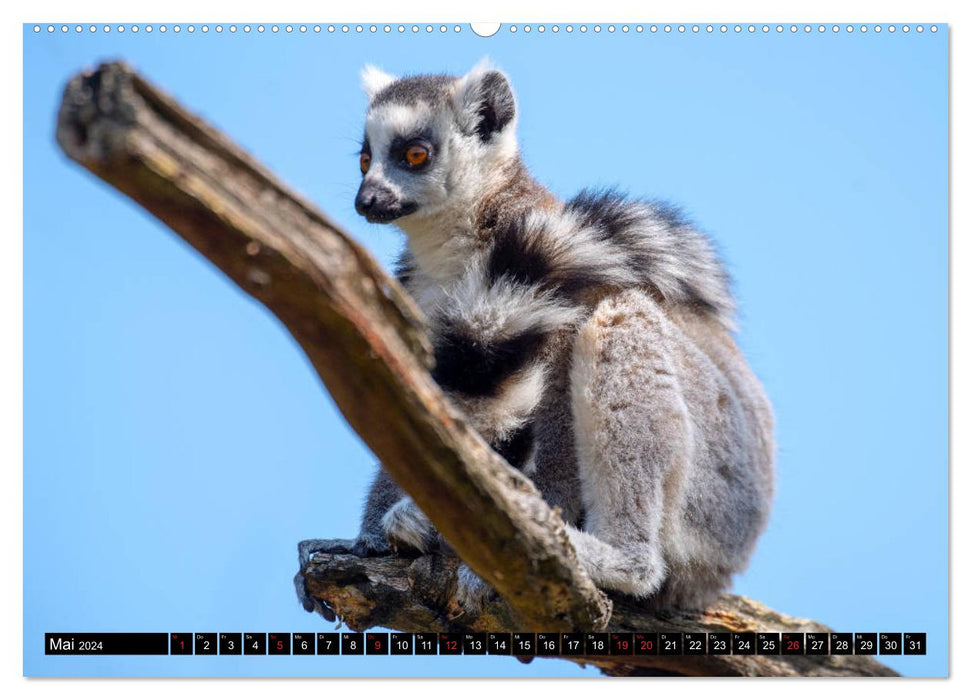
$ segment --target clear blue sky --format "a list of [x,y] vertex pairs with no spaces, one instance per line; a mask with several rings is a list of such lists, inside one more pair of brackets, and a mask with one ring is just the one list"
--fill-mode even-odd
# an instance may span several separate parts
[[350,230],[387,266],[402,242],[395,228],[368,225],[353,210],[364,99],[358,87],[360,66],[371,61],[393,72],[463,72],[486,53],[510,74],[520,105],[520,141],[533,174],[564,198],[586,185],[613,185],[680,204],[716,239],[735,277],[742,310],[739,339],[774,403],[778,422],[778,494],[769,529],[735,591],[844,631],[927,631],[929,656],[883,659],[908,676],[947,673],[947,87],[945,34],[615,34],[415,35],[158,34],[36,35],[24,28],[24,671],[30,675],[595,675],[565,662],[461,658],[67,658],[42,655],[44,631],[329,631],[333,626],[302,612],[291,589],[298,539],[354,535],[375,459],[339,415],[296,344],[273,317],[148,214],[62,157],[53,142],[54,115],[63,84],[73,72],[107,58],[123,58],[227,133]]

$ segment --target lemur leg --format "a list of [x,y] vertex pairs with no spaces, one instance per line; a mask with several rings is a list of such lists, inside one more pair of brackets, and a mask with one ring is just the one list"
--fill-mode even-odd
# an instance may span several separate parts
[[598,586],[644,597],[656,593],[665,578],[666,566],[660,535],[665,507],[678,511],[678,479],[692,456],[691,425],[670,349],[673,340],[670,323],[653,300],[639,290],[630,290],[601,301],[575,341],[571,374],[571,396],[585,518],[582,532],[571,526],[568,530],[581,562]]
[[354,552],[362,556],[386,553],[391,549],[382,525],[382,518],[393,505],[404,496],[402,491],[386,472],[383,467],[379,467],[368,493],[362,518],[360,530]]
[[477,617],[487,602],[499,594],[463,562],[459,567],[457,573],[457,579],[456,600],[465,612]]
[[386,539],[394,550],[401,548],[414,550],[423,553],[427,552],[435,548],[438,540],[437,534],[431,522],[410,497],[406,496],[396,502],[384,515],[381,522]]
[[305,559],[317,551],[335,554],[353,554],[360,557],[384,554],[399,546],[403,546],[427,552],[437,541],[437,535],[430,521],[390,477],[383,468],[379,468],[368,493],[358,537],[353,540],[334,539],[330,540],[308,540],[300,543],[301,557]]
[[384,553],[400,547],[425,552],[433,548],[437,540],[437,535],[430,521],[390,477],[382,467],[376,476],[369,492],[358,539],[353,552],[361,556]]

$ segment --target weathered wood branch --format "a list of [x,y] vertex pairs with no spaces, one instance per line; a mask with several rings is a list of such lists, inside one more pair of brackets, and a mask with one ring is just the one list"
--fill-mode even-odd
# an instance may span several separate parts
[[[338,540],[310,540],[300,544],[301,565],[310,593],[327,604],[353,630],[381,627],[413,632],[521,632],[511,607],[497,597],[487,604],[479,615],[472,615],[457,605],[454,599],[457,560],[444,554],[425,555],[416,558],[384,557],[361,558],[348,554],[327,554],[316,551],[331,548]],[[571,661],[596,666],[606,674],[624,676],[670,674],[697,676],[893,676],[897,674],[870,656],[719,656],[604,656],[570,657]],[[612,593],[613,611],[607,632],[761,632],[831,632],[830,628],[813,621],[786,616],[748,598],[725,594],[706,611],[666,610],[656,612],[635,599]]]
[[[378,624],[407,630],[459,628],[564,631],[616,629],[652,629],[664,622],[668,630],[757,629],[776,631],[825,629],[814,623],[786,618],[740,598],[724,597],[724,606],[702,613],[675,612],[662,620],[631,601],[599,592],[577,562],[558,514],[549,508],[531,482],[496,455],[444,396],[428,373],[432,358],[424,321],[411,300],[365,251],[309,203],[293,193],[239,147],[122,64],[112,63],[74,77],[65,89],[57,126],[57,140],[67,155],[147,209],[220,268],[232,280],[274,312],[301,345],[347,420],[377,455],[393,478],[413,497],[458,554],[503,596],[475,620],[463,619],[453,600],[455,561],[442,554],[413,560],[390,558],[359,559],[349,555],[304,555],[301,567],[311,592],[358,629]],[[721,657],[667,657],[652,668],[683,673],[881,675],[892,672],[874,661],[860,657],[739,658],[733,663]],[[590,659],[610,674],[643,672],[629,660]]]

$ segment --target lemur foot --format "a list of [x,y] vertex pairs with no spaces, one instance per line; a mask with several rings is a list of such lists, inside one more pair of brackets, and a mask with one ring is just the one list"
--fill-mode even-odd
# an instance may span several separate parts
[[298,601],[307,612],[316,612],[329,622],[336,621],[336,615],[324,602],[315,598],[308,592],[306,579],[301,573],[309,563],[315,553],[321,552],[333,554],[345,554],[350,552],[356,540],[338,539],[314,539],[301,541],[298,545],[300,571],[294,576],[294,585]]
[[387,554],[391,552],[392,548],[387,539],[382,535],[366,534],[362,534],[354,542],[349,551],[356,556],[361,557],[378,556]]
[[456,599],[465,612],[471,616],[476,617],[481,613],[486,603],[498,595],[493,588],[472,571],[464,562],[459,567],[457,577],[457,586]]
[[337,555],[346,554],[364,557],[390,552],[390,545],[380,536],[367,536],[363,535],[355,539],[317,539],[301,541],[298,546],[299,559],[301,570],[294,578],[294,584],[298,601],[307,612],[316,612],[331,623],[337,619],[335,613],[326,603],[315,598],[308,592],[306,580],[302,572],[316,553],[336,554]]
[[382,519],[382,525],[391,548],[396,551],[400,548],[414,550],[421,553],[425,553],[433,549],[438,539],[437,534],[432,524],[410,498],[405,497],[400,500],[385,513]]
[[298,545],[298,550],[301,567],[306,566],[313,554],[320,552],[331,554],[344,554],[351,553],[351,549],[357,540],[345,539],[311,539],[301,541]]

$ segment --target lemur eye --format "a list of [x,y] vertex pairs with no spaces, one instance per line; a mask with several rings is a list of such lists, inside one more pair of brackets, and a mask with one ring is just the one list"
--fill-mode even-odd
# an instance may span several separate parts
[[371,155],[363,151],[360,156],[360,167],[362,174],[366,174],[370,168],[371,160]]
[[412,166],[418,166],[422,165],[427,161],[429,154],[428,149],[422,146],[415,145],[408,148],[405,153],[405,159],[408,164]]

